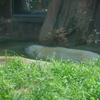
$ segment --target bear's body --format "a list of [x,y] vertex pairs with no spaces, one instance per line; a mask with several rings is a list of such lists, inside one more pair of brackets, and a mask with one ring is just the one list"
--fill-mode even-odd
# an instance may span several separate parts
[[71,49],[60,47],[46,47],[37,45],[33,45],[31,46],[30,46],[26,48],[25,47],[25,52],[31,57],[35,59],[46,59],[48,57],[54,57],[55,60],[60,60],[61,59],[65,60],[69,59],[75,61],[79,61],[90,60],[99,58],[100,56],[99,54],[88,51],[82,50]]

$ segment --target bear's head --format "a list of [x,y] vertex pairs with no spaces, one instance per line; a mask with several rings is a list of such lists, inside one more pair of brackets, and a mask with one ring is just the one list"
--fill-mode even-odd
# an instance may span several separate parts
[[36,59],[39,52],[44,46],[36,45],[31,45],[31,46],[24,48],[25,53],[30,57]]

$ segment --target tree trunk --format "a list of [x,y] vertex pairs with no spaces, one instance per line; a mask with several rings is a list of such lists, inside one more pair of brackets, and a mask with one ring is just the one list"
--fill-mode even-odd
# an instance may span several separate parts
[[94,19],[95,9],[97,4],[98,3],[96,2],[100,0],[52,0],[49,5],[48,10],[48,12],[44,23],[41,29],[40,35],[39,38],[40,43],[44,45],[54,45],[59,46],[57,45],[64,46],[72,46],[80,44],[85,44],[83,43],[89,42],[87,43],[93,42],[93,39],[92,39],[94,35],[91,34],[94,34]]

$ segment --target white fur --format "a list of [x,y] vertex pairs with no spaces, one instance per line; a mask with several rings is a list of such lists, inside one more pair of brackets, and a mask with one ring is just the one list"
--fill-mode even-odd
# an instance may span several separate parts
[[48,57],[53,57],[57,60],[63,59],[64,60],[71,59],[69,60],[78,61],[90,60],[99,58],[100,56],[99,54],[88,51],[82,50],[71,49],[60,47],[46,47],[38,45],[33,45],[31,46],[30,46],[26,48],[25,47],[25,52],[31,57],[35,59],[37,58],[38,59],[46,59]]

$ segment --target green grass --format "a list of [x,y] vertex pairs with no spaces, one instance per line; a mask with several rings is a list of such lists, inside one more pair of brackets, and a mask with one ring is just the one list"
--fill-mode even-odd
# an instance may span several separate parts
[[49,65],[45,65],[41,66],[40,63],[29,63],[31,64],[22,63],[19,59],[15,57],[15,59],[10,60],[6,61],[9,62],[2,65],[0,65],[0,100],[100,100],[100,59],[96,60],[95,62],[91,61],[87,63],[85,62],[77,62],[75,63],[71,61],[62,62],[62,61],[56,62],[58,61],[53,60],[53,61],[54,62]]

